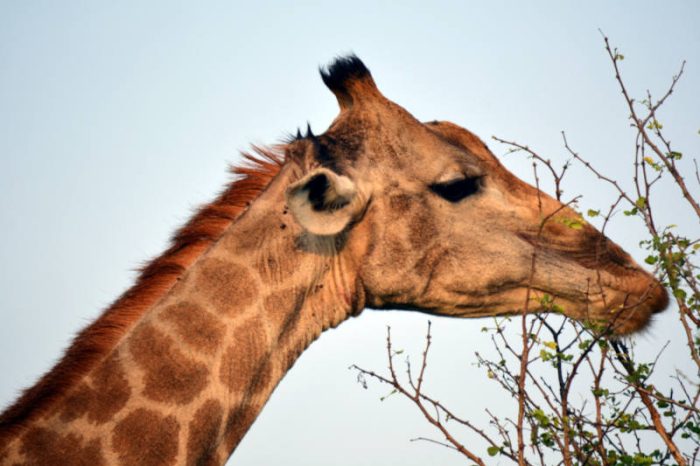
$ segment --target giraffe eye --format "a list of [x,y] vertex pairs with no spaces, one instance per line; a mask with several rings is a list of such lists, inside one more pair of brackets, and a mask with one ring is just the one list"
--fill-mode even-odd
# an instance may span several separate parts
[[450,202],[456,203],[469,196],[478,192],[482,183],[481,182],[482,176],[472,176],[449,181],[444,183],[436,183],[430,185],[430,189],[436,194]]

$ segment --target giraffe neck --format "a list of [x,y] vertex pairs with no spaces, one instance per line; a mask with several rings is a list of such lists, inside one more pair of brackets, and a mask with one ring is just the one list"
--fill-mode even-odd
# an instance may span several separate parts
[[363,307],[361,293],[356,293],[352,276],[334,244],[303,235],[284,207],[284,188],[290,171],[283,169],[267,190],[210,250],[204,254],[161,301],[147,311],[111,352],[55,406],[26,428],[0,456],[2,465],[22,460],[32,464],[223,464],[242,439],[282,377],[305,348],[326,329],[335,326]]

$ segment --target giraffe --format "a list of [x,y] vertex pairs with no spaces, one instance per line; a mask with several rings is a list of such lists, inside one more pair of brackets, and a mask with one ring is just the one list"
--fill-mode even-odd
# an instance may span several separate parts
[[235,169],[238,178],[176,233],[169,249],[143,269],[137,283],[76,337],[61,361],[0,416],[0,465],[129,465],[222,465],[235,449],[282,378],[305,349],[325,331],[369,308],[417,310],[431,314],[458,317],[506,315],[520,312],[528,295],[533,299],[527,309],[536,313],[538,298],[550,293],[570,317],[607,324],[616,335],[630,334],[646,326],[652,314],[667,307],[668,295],[658,281],[635,263],[627,253],[588,224],[575,229],[567,225],[577,213],[509,173],[477,136],[450,122],[422,123],[380,93],[368,69],[355,55],[338,58],[320,73],[337,100],[341,111],[324,134],[302,133],[273,149],[255,148],[246,165]]

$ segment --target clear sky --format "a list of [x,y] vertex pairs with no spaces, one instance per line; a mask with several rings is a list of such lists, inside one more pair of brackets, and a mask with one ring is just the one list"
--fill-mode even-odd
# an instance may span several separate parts
[[[608,173],[622,177],[629,174],[633,136],[597,28],[601,28],[627,57],[621,64],[633,93],[663,90],[685,58],[687,71],[661,118],[673,142],[688,156],[699,156],[700,3],[696,1],[480,2],[419,1],[389,2],[359,0],[351,2],[0,1],[0,374],[0,404],[6,404],[52,365],[73,335],[132,283],[134,268],[163,249],[171,232],[188,218],[191,208],[210,199],[229,179],[225,169],[251,143],[274,143],[308,121],[317,132],[324,130],[337,113],[335,100],[321,82],[316,68],[339,54],[353,50],[364,60],[384,94],[424,120],[445,119],[463,125],[487,140],[492,135],[529,144],[557,162],[566,160],[559,132],[564,129],[575,148]],[[364,391],[347,368],[352,363],[379,370],[385,367],[384,340],[386,325],[392,325],[398,346],[419,355],[427,317],[414,313],[369,311],[327,333],[304,354],[280,386],[234,456],[235,464],[363,465],[378,464],[462,464],[462,458],[441,447],[408,441],[417,435],[437,437],[409,404],[395,397],[380,403],[387,388],[372,385]],[[484,407],[514,405],[475,365],[474,350],[487,351],[489,340],[479,330],[487,321],[433,319],[435,343],[429,375],[429,391],[469,418],[485,424]],[[609,206],[612,193],[582,169],[574,168],[565,187],[566,195],[583,194],[581,208]],[[669,310],[640,341],[653,349],[676,336],[668,329],[676,317]],[[609,234],[640,259],[633,222],[620,221]],[[665,220],[683,225],[687,211],[673,202],[661,208]],[[532,179],[528,163],[511,154],[504,162],[523,178]],[[498,156],[506,151],[495,142],[486,141]],[[689,233],[698,236],[697,223],[691,223]],[[666,362],[673,365],[673,347]]]

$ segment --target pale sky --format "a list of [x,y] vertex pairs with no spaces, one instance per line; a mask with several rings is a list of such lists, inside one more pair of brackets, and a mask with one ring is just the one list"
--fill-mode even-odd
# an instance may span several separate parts
[[[602,29],[627,57],[621,65],[633,94],[641,96],[647,87],[659,95],[685,58],[687,71],[661,117],[675,146],[686,155],[683,165],[699,155],[700,2],[599,1],[579,2],[464,1],[406,2],[100,2],[8,1],[0,3],[0,317],[0,404],[5,405],[52,366],[73,336],[133,282],[133,269],[162,251],[171,232],[186,220],[193,207],[210,199],[229,179],[226,169],[251,143],[272,144],[309,122],[316,132],[324,131],[337,113],[336,101],[319,79],[317,68],[339,54],[354,51],[368,66],[383,93],[423,120],[450,120],[477,133],[499,157],[506,152],[491,135],[528,144],[559,164],[566,159],[559,132],[564,129],[575,148],[609,175],[628,178],[634,138],[598,29]],[[348,368],[352,364],[382,371],[386,366],[384,343],[386,325],[392,326],[397,346],[419,357],[428,316],[416,313],[368,311],[322,336],[300,359],[284,379],[235,454],[232,464],[367,465],[463,464],[463,458],[441,447],[408,440],[421,435],[440,439],[409,404],[396,396],[380,402],[387,389],[373,384],[365,391]],[[430,392],[466,417],[486,426],[485,407],[515,408],[515,403],[475,366],[474,351],[488,353],[491,344],[480,329],[490,321],[433,318],[434,347],[427,381]],[[564,184],[566,195],[583,194],[582,209],[604,207],[612,203],[612,191],[578,166]],[[669,309],[639,341],[651,350],[678,336],[671,329],[677,316]],[[628,219],[614,223],[609,235],[641,260],[635,222]],[[661,220],[681,225],[690,236],[698,236],[697,223],[686,224],[687,209],[674,200],[660,210]],[[529,163],[520,156],[501,157],[518,176],[531,181]],[[461,433],[463,441],[486,453],[469,434]],[[664,354],[669,368],[674,362],[675,346]]]

